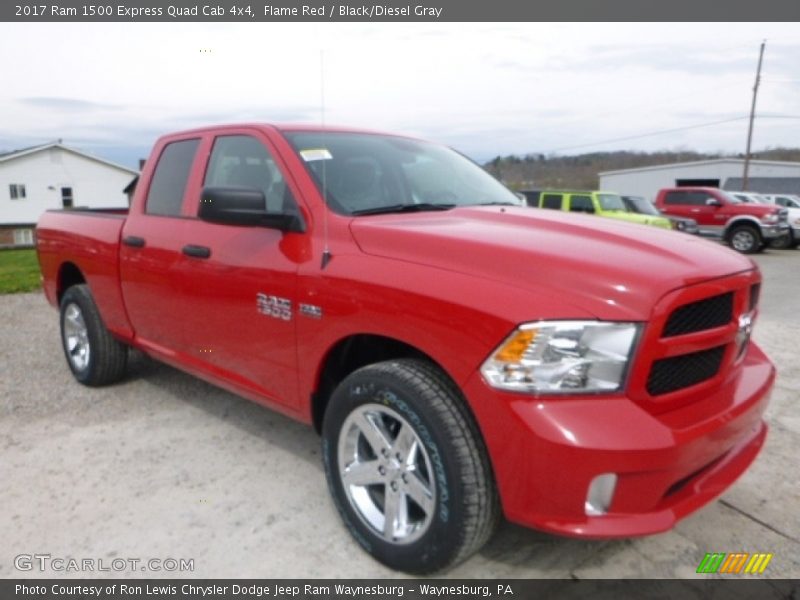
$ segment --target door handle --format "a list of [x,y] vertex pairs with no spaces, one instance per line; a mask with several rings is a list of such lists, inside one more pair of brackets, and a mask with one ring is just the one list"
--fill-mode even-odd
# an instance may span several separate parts
[[183,247],[182,251],[185,255],[190,256],[197,258],[208,259],[211,255],[211,249],[207,247],[203,246],[189,244]]
[[132,247],[140,248],[145,246],[145,239],[141,237],[135,236],[127,236],[122,239],[123,244],[127,246]]

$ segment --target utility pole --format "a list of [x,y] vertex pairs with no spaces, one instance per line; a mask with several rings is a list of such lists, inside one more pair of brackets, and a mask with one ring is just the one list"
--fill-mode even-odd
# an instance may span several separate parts
[[753,94],[749,122],[746,151],[744,165],[742,191],[748,191],[749,183],[749,167],[751,151],[751,146],[757,95],[760,80],[760,76],[766,40],[761,43],[755,82],[753,89]]

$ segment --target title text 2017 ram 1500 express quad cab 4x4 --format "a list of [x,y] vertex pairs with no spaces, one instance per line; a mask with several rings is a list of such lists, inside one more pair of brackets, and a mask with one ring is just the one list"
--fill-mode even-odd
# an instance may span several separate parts
[[60,309],[61,339],[69,368],[80,383],[97,387],[123,378],[129,346],[318,428],[322,435],[323,459],[331,494],[348,529],[365,550],[390,567],[418,573],[443,569],[469,556],[489,538],[501,514],[516,523],[568,536],[604,538],[660,533],[723,492],[754,460],[768,432],[762,417],[775,376],[773,365],[749,337],[758,312],[760,272],[751,260],[716,244],[672,232],[609,220],[598,230],[596,217],[518,207],[518,198],[477,166],[446,147],[394,135],[310,127],[243,125],[192,130],[160,138],[144,168],[128,215],[76,210],[46,212],[38,225],[38,251],[47,299]]

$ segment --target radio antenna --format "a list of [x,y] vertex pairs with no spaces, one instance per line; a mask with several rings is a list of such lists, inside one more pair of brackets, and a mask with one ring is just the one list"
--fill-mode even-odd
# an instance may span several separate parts
[[[322,164],[322,186],[323,208],[323,249],[321,261],[321,269],[325,269],[332,257],[329,247],[328,216],[327,188],[326,171],[326,160],[323,156],[321,160]],[[322,133],[321,138],[325,139],[325,98],[324,94],[325,88],[324,83],[324,49],[320,49],[320,116]]]

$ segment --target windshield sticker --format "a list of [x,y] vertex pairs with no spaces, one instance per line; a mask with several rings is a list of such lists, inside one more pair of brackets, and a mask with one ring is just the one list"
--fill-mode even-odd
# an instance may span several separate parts
[[300,150],[299,155],[307,162],[322,160],[329,160],[333,158],[331,154],[328,149],[324,148],[315,148],[311,149]]

